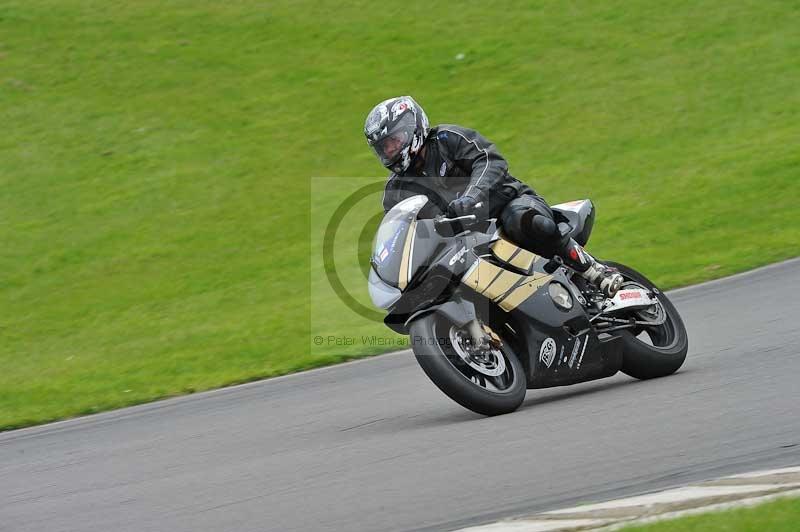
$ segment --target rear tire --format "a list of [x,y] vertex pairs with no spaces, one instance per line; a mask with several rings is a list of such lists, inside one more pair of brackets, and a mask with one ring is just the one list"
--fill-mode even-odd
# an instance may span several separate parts
[[623,345],[623,363],[621,371],[637,379],[648,379],[666,376],[676,372],[684,363],[688,350],[688,337],[685,327],[677,310],[664,293],[643,275],[633,269],[619,263],[604,262],[608,265],[618,269],[626,281],[632,281],[649,290],[653,290],[666,315],[666,322],[651,331],[645,329],[651,337],[655,336],[654,345],[648,344],[629,331],[623,329],[617,333]]
[[[526,392],[526,382],[523,366],[505,341],[500,349],[505,360],[505,371],[502,376],[507,387],[501,390],[491,390],[469,379],[470,367],[462,362],[452,345],[448,332],[453,325],[446,318],[434,312],[423,316],[411,323],[410,332],[414,354],[420,366],[433,383],[446,395],[462,406],[477,413],[489,416],[501,415],[515,411],[523,402]],[[478,380],[485,378],[476,373],[472,378]]]

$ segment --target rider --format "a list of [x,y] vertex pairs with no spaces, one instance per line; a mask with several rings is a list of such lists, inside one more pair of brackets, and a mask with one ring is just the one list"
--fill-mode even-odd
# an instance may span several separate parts
[[574,240],[560,233],[549,204],[528,186],[509,174],[507,162],[492,143],[475,131],[455,125],[443,124],[430,128],[426,113],[411,96],[400,96],[383,101],[373,108],[366,119],[364,132],[368,142],[383,165],[392,172],[386,184],[383,199],[383,207],[386,212],[405,198],[419,194],[427,195],[431,206],[427,213],[444,212],[453,217],[474,214],[480,218],[497,217],[506,234],[519,245],[547,258],[560,257],[563,263],[596,285],[608,296],[614,296],[623,280],[619,273],[599,263]]

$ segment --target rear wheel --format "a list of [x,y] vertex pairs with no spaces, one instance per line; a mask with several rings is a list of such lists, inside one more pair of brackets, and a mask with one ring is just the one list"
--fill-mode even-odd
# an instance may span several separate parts
[[410,327],[413,351],[418,362],[426,374],[441,391],[464,407],[481,414],[491,416],[512,412],[518,408],[524,399],[526,391],[526,381],[523,367],[507,343],[500,339],[500,345],[493,345],[490,350],[478,350],[473,347],[467,330],[455,326],[446,318],[434,312],[415,320]]
[[639,379],[648,379],[670,375],[679,369],[684,362],[688,351],[688,337],[685,327],[677,310],[665,294],[643,275],[624,265],[611,262],[605,262],[610,266],[617,268],[624,278],[623,288],[643,288],[653,293],[659,303],[643,310],[636,311],[634,317],[639,321],[659,323],[659,325],[643,326],[628,330],[621,330],[616,333],[621,339],[624,351],[622,372]]

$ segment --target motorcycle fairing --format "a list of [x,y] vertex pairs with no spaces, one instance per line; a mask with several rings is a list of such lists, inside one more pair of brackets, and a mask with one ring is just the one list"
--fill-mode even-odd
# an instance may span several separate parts
[[[527,381],[527,388],[541,388],[568,385],[611,376],[618,372],[622,365],[622,347],[619,337],[600,338],[592,329],[586,329],[575,334],[562,328],[543,327],[540,323],[538,330],[531,324],[523,322],[519,334],[525,338],[524,344],[528,347],[525,358],[524,364],[528,372]],[[548,346],[553,346],[554,353],[552,357],[546,357]]]
[[[524,301],[510,313],[517,328],[526,352],[520,355],[528,372],[528,388],[540,388],[565,385],[611,376],[621,368],[622,360],[621,346],[616,337],[601,338],[591,329],[586,312],[576,303],[568,312],[556,306],[547,290],[540,290]],[[572,290],[573,285],[562,269],[558,269],[551,276],[550,282],[558,282]],[[546,357],[545,344],[554,344],[556,352],[552,358]],[[544,264],[536,263],[535,268],[540,268]]]

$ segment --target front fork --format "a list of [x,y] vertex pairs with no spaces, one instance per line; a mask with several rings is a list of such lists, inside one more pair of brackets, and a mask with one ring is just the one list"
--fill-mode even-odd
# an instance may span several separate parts
[[411,315],[406,322],[406,326],[415,319],[424,314],[432,312],[438,312],[444,316],[455,326],[466,329],[473,344],[481,350],[486,350],[492,347],[499,347],[501,343],[499,336],[487,325],[481,323],[477,316],[475,305],[472,301],[459,297],[454,298],[437,306],[427,308]]
[[488,342],[486,335],[481,326],[477,318],[470,321],[467,325],[467,329],[469,332],[474,346],[479,347],[483,347],[483,344]]

